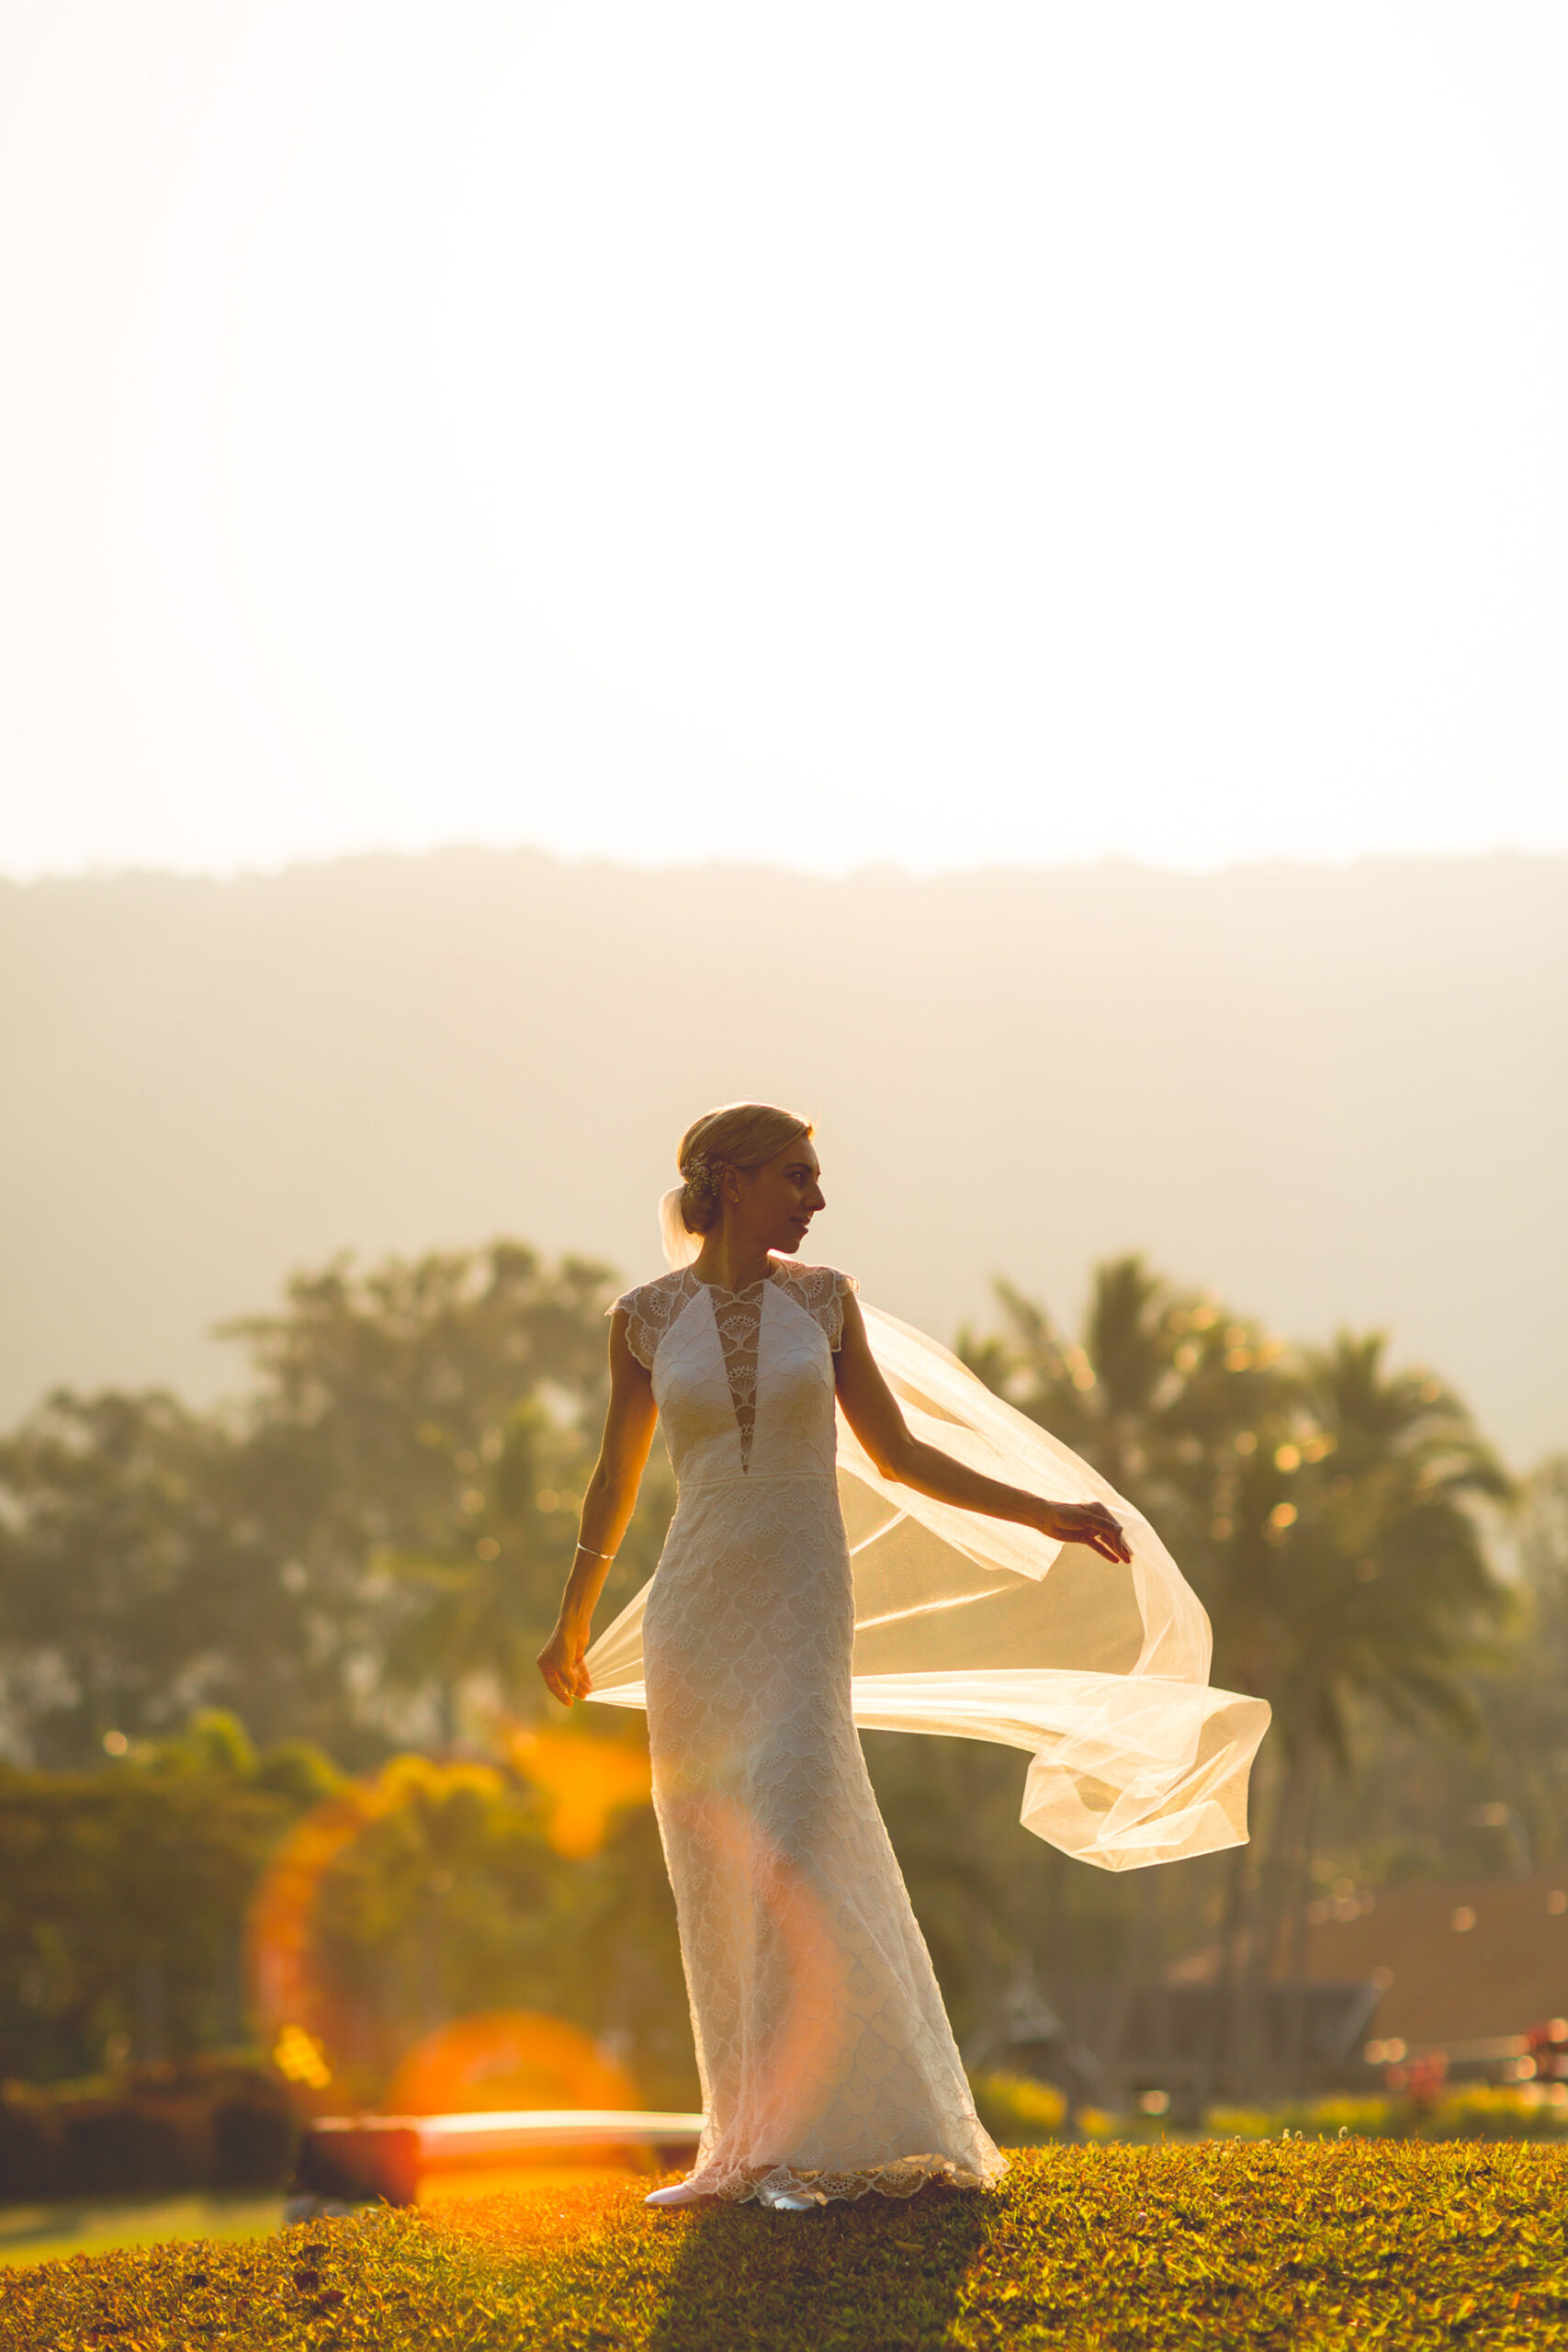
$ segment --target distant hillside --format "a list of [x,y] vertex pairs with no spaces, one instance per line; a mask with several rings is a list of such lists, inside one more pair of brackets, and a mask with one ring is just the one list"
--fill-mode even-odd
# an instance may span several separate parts
[[0,1252],[6,1305],[0,1415],[15,1417],[47,1384],[167,1381],[201,1395],[235,1381],[237,1368],[202,1336],[215,1318],[267,1302],[286,1270],[334,1252],[475,1241],[500,1231],[606,1257],[637,1277],[660,1266],[652,1213],[681,1126],[702,1107],[746,1092],[780,1098],[817,1116],[830,1206],[813,1248],[859,1274],[868,1296],[943,1335],[986,1311],[995,1272],[1070,1312],[1095,1256],[1133,1246],[1294,1335],[1322,1335],[1342,1319],[1390,1327],[1400,1351],[1453,1376],[1516,1460],[1568,1442],[1568,858],[1514,857],[1174,876],[1117,866],[917,880],[880,872],[837,883],[761,870],[636,871],[517,853],[455,851],[417,858],[376,857],[229,883],[136,875],[0,888],[5,1151],[0,1170]]

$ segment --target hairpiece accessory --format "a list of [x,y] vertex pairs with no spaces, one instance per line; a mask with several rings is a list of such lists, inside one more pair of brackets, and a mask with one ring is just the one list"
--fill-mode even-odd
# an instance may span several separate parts
[[714,1189],[716,1182],[714,1170],[705,1157],[700,1154],[692,1154],[682,1171],[687,1182],[699,1193]]

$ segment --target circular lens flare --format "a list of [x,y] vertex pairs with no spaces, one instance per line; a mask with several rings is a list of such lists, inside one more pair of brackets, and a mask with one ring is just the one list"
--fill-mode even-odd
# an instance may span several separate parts
[[[344,1784],[297,1822],[275,1852],[252,1900],[247,1928],[248,1979],[258,2025],[301,2105],[317,2111],[367,2096],[401,2112],[442,2112],[465,2107],[635,2106],[631,2082],[579,2029],[532,2012],[492,2009],[442,2025],[400,2059],[385,2093],[363,2063],[363,2022],[351,1997],[333,1984],[317,1947],[321,1891],[358,1840],[379,1823],[402,1813],[434,1815],[464,1792],[489,1806],[505,1792],[506,1775],[489,1764],[437,1761],[412,1754],[393,1758],[372,1777]],[[617,1812],[650,1802],[650,1770],[645,1749],[573,1732],[504,1725],[499,1733],[511,1768],[536,1792],[544,1837],[558,1856],[580,1861],[597,1853]]]
[[456,2019],[425,2036],[402,2060],[387,2090],[388,2111],[409,2115],[553,2109],[630,2109],[637,2104],[636,2087],[626,2070],[603,2052],[581,2028],[542,2013],[500,2009]]

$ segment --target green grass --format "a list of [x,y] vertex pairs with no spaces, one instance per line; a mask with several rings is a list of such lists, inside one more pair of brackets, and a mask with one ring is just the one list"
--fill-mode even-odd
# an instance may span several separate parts
[[904,2204],[874,2198],[802,2218],[728,2206],[663,2215],[645,2211],[638,2188],[607,2187],[488,2200],[445,2213],[384,2211],[297,2227],[267,2241],[178,2245],[39,2266],[0,2275],[0,2342],[11,2352],[91,2346],[123,2352],[186,2352],[226,2344],[327,2352],[845,2352],[901,2346],[1072,2347],[1072,2352],[1218,2346],[1568,2346],[1567,2155],[1537,2146],[1344,2141],[1043,2149],[1018,2153],[1000,2188],[979,2196],[931,2190]]
[[249,2239],[276,2233],[281,2226],[284,2200],[281,2194],[256,2196],[191,2195],[156,2199],[85,2199],[0,2209],[0,2267],[96,2254],[120,2247],[155,2245],[171,2240]]

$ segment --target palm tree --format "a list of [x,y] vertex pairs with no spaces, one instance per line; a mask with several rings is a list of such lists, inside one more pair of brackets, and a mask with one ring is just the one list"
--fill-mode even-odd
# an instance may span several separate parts
[[[1231,1648],[1247,1653],[1255,1688],[1274,1706],[1279,1781],[1251,1934],[1248,1969],[1254,2065],[1259,1988],[1285,1960],[1300,1977],[1318,1802],[1326,1770],[1349,1770],[1351,1711],[1366,1702],[1404,1725],[1466,1732],[1475,1720],[1462,1678],[1479,1625],[1506,1608],[1506,1592],[1489,1565],[1477,1503],[1507,1501],[1511,1484],[1463,1405],[1438,1379],[1418,1370],[1387,1371],[1385,1336],[1341,1333],[1327,1349],[1303,1352],[1292,1426],[1272,1430],[1248,1459],[1223,1563]],[[1280,1950],[1288,1922],[1293,1927],[1289,1954]]]
[[1206,1295],[1179,1290],[1151,1271],[1140,1255],[1128,1255],[1097,1266],[1079,1342],[1059,1334],[1044,1309],[1000,1280],[994,1285],[1010,1329],[983,1340],[961,1334],[958,1353],[988,1385],[1078,1452],[1159,1524],[1199,1590],[1207,1596],[1233,1527],[1235,1481],[1258,1445],[1258,1430],[1284,1421],[1296,1388],[1281,1343]]
[[[1097,1266],[1079,1341],[1066,1340],[1042,1307],[1002,1281],[994,1285],[1010,1328],[1000,1337],[960,1336],[959,1353],[986,1383],[1086,1457],[1158,1526],[1211,1612],[1216,1630],[1215,1679],[1228,1687],[1267,1695],[1265,1645],[1231,1589],[1234,1543],[1245,1488],[1258,1463],[1271,1459],[1295,1408],[1299,1382],[1280,1342],[1207,1294],[1178,1289],[1134,1253]],[[1221,1963],[1228,1983],[1246,1905],[1247,1855],[1237,1848],[1228,1860]],[[1140,1873],[1128,1978],[1155,1965],[1155,1879]]]
[[1351,1711],[1368,1702],[1399,1723],[1462,1730],[1472,1719],[1461,1676],[1478,1624],[1505,1608],[1504,1591],[1488,1564],[1476,1504],[1507,1499],[1510,1484],[1461,1400],[1428,1373],[1387,1370],[1383,1336],[1341,1334],[1328,1349],[1291,1352],[1207,1295],[1175,1290],[1133,1255],[1097,1267],[1081,1342],[1066,1340],[1042,1308],[1002,1283],[996,1286],[1010,1329],[1000,1338],[961,1338],[959,1353],[994,1388],[1080,1452],[1158,1524],[1209,1610],[1215,1632],[1214,1681],[1268,1698],[1274,1710],[1275,1799],[1260,1872],[1240,1848],[1232,1856],[1220,1951],[1222,2012],[1242,1950],[1248,1950],[1247,1994],[1233,2046],[1248,2073],[1258,2071],[1261,1986],[1279,1962],[1286,1920],[1294,1920],[1297,1973],[1319,1795],[1326,1770],[1349,1769]]

